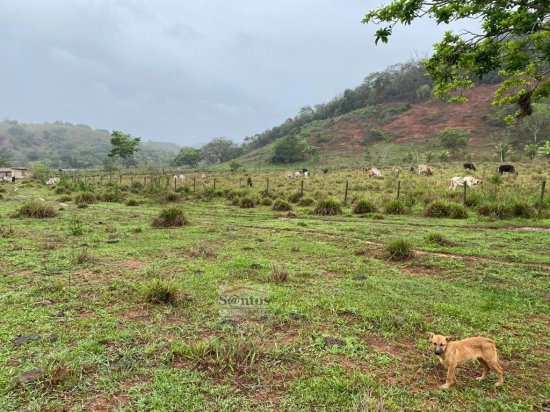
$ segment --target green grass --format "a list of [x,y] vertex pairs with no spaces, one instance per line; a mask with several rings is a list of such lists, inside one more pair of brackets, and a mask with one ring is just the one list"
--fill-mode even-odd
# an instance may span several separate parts
[[[197,180],[197,194],[181,199],[179,206],[192,225],[169,231],[150,227],[165,208],[145,187],[132,194],[140,207],[127,207],[123,200],[111,202],[98,201],[81,210],[73,202],[59,210],[55,189],[38,186],[7,190],[0,204],[0,383],[0,411],[17,411],[113,409],[119,411],[148,410],[230,411],[383,410],[393,411],[542,410],[542,400],[550,398],[550,387],[546,377],[550,363],[548,274],[550,261],[545,245],[550,244],[549,219],[511,217],[504,219],[477,215],[471,207],[467,219],[425,218],[424,194],[434,200],[461,201],[446,196],[446,176],[439,178],[437,170],[433,180],[403,175],[400,192],[410,211],[405,215],[383,214],[380,220],[352,213],[352,206],[341,206],[341,215],[316,215],[310,206],[292,205],[297,218],[291,219],[265,205],[247,209],[232,206],[225,196],[200,196],[210,183]],[[462,338],[479,335],[495,339],[504,369],[505,385],[495,390],[493,373],[481,384],[474,379],[482,371],[475,362],[458,368],[456,388],[440,391],[446,372],[430,350],[425,337],[428,331]],[[345,181],[350,180],[348,199],[368,197],[381,206],[395,197],[396,181],[388,177],[375,182],[344,170],[306,180],[303,197],[319,200],[331,196],[343,203]],[[220,290],[229,286],[264,287],[269,300],[264,312],[240,318],[226,318],[221,312]],[[537,201],[539,183],[530,176],[505,177],[497,189],[490,182],[470,193],[481,193],[481,203],[504,201],[509,192],[531,206]],[[11,214],[29,200],[41,197],[58,213],[49,219],[12,218]],[[284,198],[300,189],[300,182],[276,172],[261,172],[270,177],[270,192]],[[414,259],[392,261],[385,250],[388,239],[404,238],[415,251]],[[257,198],[263,187],[241,192],[238,174],[218,174],[216,191],[236,190],[242,196]],[[144,284],[158,297],[175,292],[175,304],[160,304],[144,295]],[[34,382],[17,383],[22,373],[38,369]],[[12,342],[20,335],[39,335],[18,347]],[[87,182],[96,194],[116,189]],[[450,166],[444,172],[453,176],[457,171]]]

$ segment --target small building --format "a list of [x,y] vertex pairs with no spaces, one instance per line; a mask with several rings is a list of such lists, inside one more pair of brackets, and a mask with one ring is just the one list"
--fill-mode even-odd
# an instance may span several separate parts
[[28,174],[27,168],[21,167],[12,167],[11,170],[11,176],[16,178],[17,179],[22,179],[28,177],[29,173]]
[[11,178],[12,174],[12,169],[10,168],[0,168],[0,179],[5,178],[3,177],[10,178]]

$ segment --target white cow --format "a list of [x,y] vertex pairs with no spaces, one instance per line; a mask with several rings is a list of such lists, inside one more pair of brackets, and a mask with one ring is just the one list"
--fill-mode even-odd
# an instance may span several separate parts
[[300,171],[296,171],[292,174],[294,175],[292,176],[296,178],[301,176],[301,172]]
[[375,168],[369,168],[367,171],[368,176],[371,177],[382,177],[382,175],[379,169]]
[[309,171],[305,171],[307,172],[304,172],[304,178],[309,178],[310,174],[309,175]]
[[52,177],[54,178],[49,178],[46,183],[46,185],[54,185],[59,183],[60,182],[60,178],[56,177]]
[[175,182],[178,178],[179,179],[183,182],[185,182],[186,178],[186,176],[182,174],[178,175],[174,175],[173,177],[173,179]]
[[1,182],[11,183],[9,182],[11,182],[11,178],[10,178],[6,176],[4,176],[3,178],[2,176]]
[[457,187],[464,187],[465,185],[469,187],[476,186],[481,183],[481,180],[479,180],[471,176],[461,177],[456,176],[450,179],[450,185],[448,189],[449,190],[456,190]]
[[423,175],[429,176],[433,175],[433,170],[427,165],[418,165],[418,175]]
[[207,179],[207,176],[204,172],[201,176],[202,179]]
[[285,177],[289,178],[293,178],[294,176],[292,172],[285,172]]

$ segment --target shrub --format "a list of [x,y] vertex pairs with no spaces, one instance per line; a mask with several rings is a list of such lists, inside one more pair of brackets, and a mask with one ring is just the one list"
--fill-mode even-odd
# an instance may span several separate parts
[[150,303],[157,304],[174,304],[177,302],[179,293],[179,287],[174,282],[167,280],[155,278],[147,284],[143,285],[142,289],[146,301]]
[[503,219],[512,217],[513,213],[509,206],[502,203],[492,202],[486,202],[481,204],[477,208],[477,213],[482,216],[487,216],[495,218],[499,218]]
[[240,199],[240,203],[239,204],[240,208],[254,208],[256,203],[254,198],[246,196]]
[[288,211],[292,210],[292,206],[289,203],[282,199],[276,199],[273,204],[272,209],[275,211]]
[[137,181],[133,181],[130,186],[130,191],[133,193],[139,193],[144,187],[144,186],[141,182]]
[[482,202],[483,198],[481,193],[479,192],[472,192],[467,194],[466,199],[465,205],[469,207],[475,207],[479,205]]
[[309,197],[303,197],[296,203],[300,206],[310,206],[314,204],[315,202],[315,200]]
[[329,197],[319,201],[314,210],[315,213],[321,215],[336,215],[342,213],[341,204],[337,199]]
[[363,200],[359,200],[354,206],[353,209],[353,213],[356,214],[364,214],[371,213],[379,211],[378,210],[375,204],[370,200],[366,199],[361,199]]
[[161,202],[166,203],[173,203],[177,202],[181,200],[181,196],[177,193],[173,193],[171,192],[166,194],[160,198]]
[[101,196],[101,200],[105,202],[117,202],[121,200],[122,198],[120,192],[116,191],[109,191],[111,192],[107,192],[102,195]]
[[534,216],[535,214],[535,210],[528,204],[527,203],[517,200],[512,203],[511,208],[513,216],[517,217],[526,218],[530,218]]
[[270,198],[266,197],[265,197],[261,199],[260,204],[266,206],[271,206],[273,202]]
[[178,227],[190,224],[184,215],[182,209],[175,207],[169,207],[171,208],[166,208],[161,211],[158,217],[154,219],[153,224],[154,227]]
[[231,205],[235,206],[239,206],[240,204],[241,198],[239,197],[233,197],[231,200]]
[[438,218],[445,217],[456,219],[463,219],[468,217],[465,207],[458,203],[451,202],[447,202],[443,200],[436,200],[426,207],[425,216]]
[[440,246],[450,246],[454,244],[451,240],[447,239],[444,235],[437,233],[429,233],[426,239],[428,243],[432,244],[436,244]]
[[395,260],[405,260],[413,257],[414,253],[412,249],[412,244],[408,240],[401,238],[391,240],[386,246],[385,249],[388,254],[390,259]]
[[498,173],[494,173],[489,179],[490,182],[496,185],[500,185],[501,184],[503,180],[502,176]]
[[21,206],[15,213],[14,216],[16,217],[43,218],[48,218],[55,217],[56,213],[53,207],[45,202],[37,201],[28,201]]
[[72,197],[73,196],[68,195],[64,195],[62,196],[57,200],[60,202],[68,202],[73,200]]
[[282,283],[288,280],[288,271],[281,267],[273,264],[271,274],[271,280],[275,283]]
[[304,195],[300,192],[294,192],[296,193],[292,193],[288,198],[288,201],[292,203],[297,203],[303,196]]
[[97,199],[97,197],[94,193],[89,191],[84,191],[86,192],[81,192],[76,195],[75,198],[75,202],[81,204],[88,204],[95,203]]
[[394,199],[389,201],[385,203],[384,208],[385,213],[390,214],[399,215],[408,213],[408,209],[405,205],[404,202],[398,199]]
[[140,204],[140,202],[136,199],[129,199],[128,201],[127,199],[126,206],[139,206]]

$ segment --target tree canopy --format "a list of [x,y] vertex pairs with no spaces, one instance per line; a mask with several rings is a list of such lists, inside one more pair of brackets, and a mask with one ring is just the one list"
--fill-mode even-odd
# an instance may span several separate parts
[[280,139],[273,145],[273,154],[271,160],[274,163],[292,163],[304,160],[309,156],[315,154],[315,148],[306,142],[305,139],[294,136],[288,136]]
[[442,146],[447,149],[451,150],[453,156],[456,152],[456,151],[467,146],[467,140],[468,132],[458,129],[454,128],[450,128],[440,133],[440,138]]
[[[376,42],[387,43],[396,24],[410,25],[413,21],[426,16],[434,19],[439,24],[464,19],[478,19],[482,21],[480,34],[464,31],[460,36],[448,30],[441,41],[434,46],[434,54],[423,63],[429,75],[434,79],[434,94],[441,98],[447,97],[452,101],[465,101],[465,96],[452,94],[458,90],[465,90],[474,86],[474,81],[497,71],[505,80],[495,93],[494,104],[499,105],[514,103],[520,105],[515,117],[519,120],[532,113],[532,103],[550,95],[550,6],[548,0],[499,0],[495,1],[475,0],[444,0],[430,1],[408,0],[396,0],[388,5],[368,12],[364,17],[363,23],[383,24],[375,33]],[[510,123],[514,122],[514,116],[509,116],[506,120]]]
[[200,150],[192,147],[182,147],[174,160],[174,164],[178,166],[189,166],[195,168],[199,163],[202,159],[201,152]]
[[201,148],[201,153],[202,157],[211,163],[225,162],[239,156],[240,152],[239,146],[229,139],[222,137],[218,137],[220,138],[215,138]]
[[135,153],[140,150],[139,143],[140,145],[140,138],[132,138],[130,134],[127,134],[120,131],[113,131],[111,134],[111,139],[110,141],[113,147],[111,151],[108,155],[109,157],[116,158],[116,157],[120,158],[123,163],[125,167],[129,167],[133,162]]

